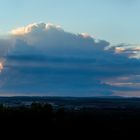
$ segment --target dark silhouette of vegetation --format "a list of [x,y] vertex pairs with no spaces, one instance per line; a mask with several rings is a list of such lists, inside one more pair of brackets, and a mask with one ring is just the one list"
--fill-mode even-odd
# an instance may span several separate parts
[[84,131],[84,133],[87,131],[93,133],[95,136],[95,134],[104,133],[108,134],[108,133],[116,135],[122,134],[125,135],[131,134],[133,130],[139,130],[140,126],[140,109],[131,108],[123,109],[117,108],[119,109],[94,109],[96,108],[89,109],[85,109],[75,110],[73,109],[69,110],[64,108],[54,109],[53,106],[47,103],[43,104],[43,103],[32,102],[31,106],[10,107],[6,107],[1,104],[0,107],[0,123],[2,128],[6,126],[16,126],[16,128],[18,128],[25,127],[27,131],[27,129],[35,131],[47,132],[52,131],[52,132],[59,131],[61,130],[62,132],[66,130],[69,132],[75,132],[80,131],[80,132]]

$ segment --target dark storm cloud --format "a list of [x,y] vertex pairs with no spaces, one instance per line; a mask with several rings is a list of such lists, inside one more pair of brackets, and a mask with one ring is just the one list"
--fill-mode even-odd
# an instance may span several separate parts
[[[12,31],[10,38],[5,41],[0,41],[0,52],[1,58],[5,60],[3,63],[4,67],[1,73],[0,82],[1,87],[0,92],[3,93],[12,94],[14,93],[30,95],[31,94],[65,96],[92,96],[113,95],[114,91],[119,91],[123,92],[125,89],[128,90],[127,84],[123,87],[118,87],[117,83],[106,82],[110,79],[114,79],[118,77],[124,77],[122,76],[130,77],[130,75],[140,75],[140,61],[134,57],[139,55],[133,52],[139,51],[139,47],[131,48],[125,48],[129,45],[122,44],[115,46],[111,47],[109,42],[102,40],[96,40],[91,36],[87,34],[75,34],[64,31],[61,27],[51,24],[47,24],[41,23],[39,24],[32,24],[25,27],[19,28]],[[138,87],[132,87],[133,91],[137,91]]]

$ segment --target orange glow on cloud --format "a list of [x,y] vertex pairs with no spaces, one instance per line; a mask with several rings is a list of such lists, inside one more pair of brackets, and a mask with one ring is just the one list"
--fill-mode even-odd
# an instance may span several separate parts
[[117,47],[115,51],[117,52],[115,53],[120,53],[126,50],[124,49],[126,48],[118,47]]
[[51,28],[55,28],[61,30],[62,30],[61,26],[52,24],[51,23],[45,24],[46,23],[42,23],[36,24],[38,23],[32,23],[34,24],[30,24],[26,26],[17,28],[11,31],[11,34],[16,36],[21,35],[25,35],[31,32],[35,29],[38,29],[47,30]]
[[1,72],[3,68],[3,65],[0,61],[0,72]]
[[24,35],[30,32],[31,32],[32,28],[32,27],[36,26],[35,22],[34,24],[31,24],[26,27],[22,27],[15,29],[11,31],[11,34],[16,35]]

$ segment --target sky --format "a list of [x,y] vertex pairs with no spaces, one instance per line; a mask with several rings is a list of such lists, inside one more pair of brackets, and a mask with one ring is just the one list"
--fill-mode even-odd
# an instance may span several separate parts
[[140,0],[134,0],[71,0],[72,1],[64,0],[21,0],[0,0],[0,80],[0,96],[29,96],[77,96],[75,97],[112,96],[140,97],[140,47],[139,36],[140,32],[139,28],[140,22],[139,16],[140,8]]
[[139,31],[140,20],[139,16],[140,10],[140,0],[70,0],[72,1],[66,0],[35,0],[37,1],[31,0],[0,0],[0,34],[4,34],[10,31],[11,29],[25,25],[36,22],[49,22],[60,25],[68,31],[76,33],[86,32],[98,38],[106,39],[112,43],[112,44],[117,43],[130,43],[137,44],[140,42],[139,39],[140,29]]

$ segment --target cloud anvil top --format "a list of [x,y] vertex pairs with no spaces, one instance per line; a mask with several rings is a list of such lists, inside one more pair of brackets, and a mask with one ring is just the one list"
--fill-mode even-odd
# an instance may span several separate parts
[[110,42],[93,38],[91,35],[85,33],[77,34],[67,32],[58,25],[41,23],[36,23],[12,30],[6,39],[0,39],[0,91],[1,95],[14,95],[33,95],[66,96],[109,96],[113,95],[132,96],[139,96],[138,92],[140,91],[139,82],[140,84],[140,48],[138,45],[124,44],[118,44],[112,47]]

